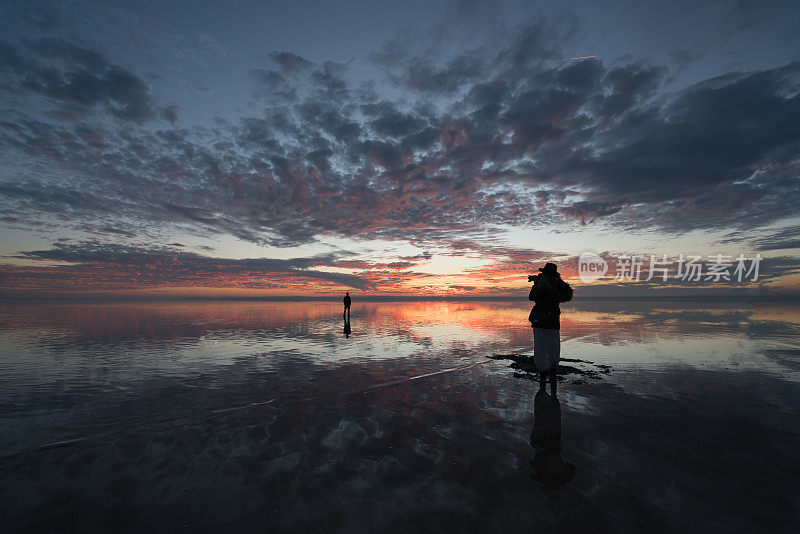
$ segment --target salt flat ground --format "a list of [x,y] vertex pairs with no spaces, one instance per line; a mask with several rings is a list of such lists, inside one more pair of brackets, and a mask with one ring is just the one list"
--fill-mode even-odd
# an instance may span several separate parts
[[[537,395],[538,383],[503,359],[489,360],[489,354],[528,354],[533,344],[526,302],[444,302],[360,303],[355,299],[348,330],[337,303],[228,301],[190,302],[0,303],[0,511],[5,531],[127,531],[300,532],[516,531],[670,532],[794,532],[800,515],[800,304],[640,301],[577,301],[563,308],[562,357],[569,359],[555,398]],[[531,444],[532,430],[545,426],[560,433],[560,448],[543,459]]]

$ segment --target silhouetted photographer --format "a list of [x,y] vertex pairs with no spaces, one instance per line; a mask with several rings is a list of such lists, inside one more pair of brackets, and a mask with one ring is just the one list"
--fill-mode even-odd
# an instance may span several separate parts
[[573,291],[569,284],[563,281],[554,263],[546,263],[538,275],[529,275],[528,281],[533,283],[528,299],[535,302],[528,319],[532,324],[534,336],[534,362],[539,373],[541,382],[545,382],[547,373],[549,373],[551,384],[555,385],[557,368],[560,357],[560,309],[559,304],[571,300],[573,295]]

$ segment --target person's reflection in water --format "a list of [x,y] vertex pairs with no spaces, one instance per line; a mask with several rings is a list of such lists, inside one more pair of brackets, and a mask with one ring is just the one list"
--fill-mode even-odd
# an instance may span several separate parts
[[556,395],[556,384],[551,382],[551,394],[547,393],[545,383],[542,382],[534,400],[534,425],[530,441],[535,450],[535,456],[531,462],[534,472],[530,477],[542,484],[542,491],[552,500],[557,500],[560,495],[560,487],[571,481],[575,473],[575,465],[565,462],[561,455],[561,415],[560,404]]
[[343,332],[346,338],[349,338],[351,334],[351,327],[349,318],[345,318],[344,321],[344,328]]

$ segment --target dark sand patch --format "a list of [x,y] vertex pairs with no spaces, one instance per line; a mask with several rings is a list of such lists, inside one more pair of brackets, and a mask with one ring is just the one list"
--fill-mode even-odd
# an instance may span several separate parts
[[[580,367],[559,364],[557,368],[557,377],[560,382],[568,378],[575,384],[584,383],[584,379],[597,380],[601,380],[603,375],[610,375],[611,371],[611,366],[578,359],[561,358],[560,362],[565,362],[581,364]],[[495,360],[511,360],[510,368],[516,371],[513,375],[516,378],[531,380],[535,381],[539,380],[539,372],[535,364],[532,356],[524,354],[495,354],[488,357]]]

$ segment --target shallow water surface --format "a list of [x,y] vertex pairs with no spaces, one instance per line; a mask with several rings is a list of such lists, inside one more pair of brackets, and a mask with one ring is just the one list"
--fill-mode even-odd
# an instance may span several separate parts
[[745,304],[642,301],[584,301],[565,306],[562,318],[562,378],[553,397],[519,363],[533,346],[526,302],[354,303],[349,329],[342,320],[340,303],[213,301],[206,302],[0,303],[0,514],[11,531],[262,531],[397,532],[408,530],[506,532],[525,529],[622,532],[696,530],[719,532],[794,532],[799,515],[800,306],[792,303]]

